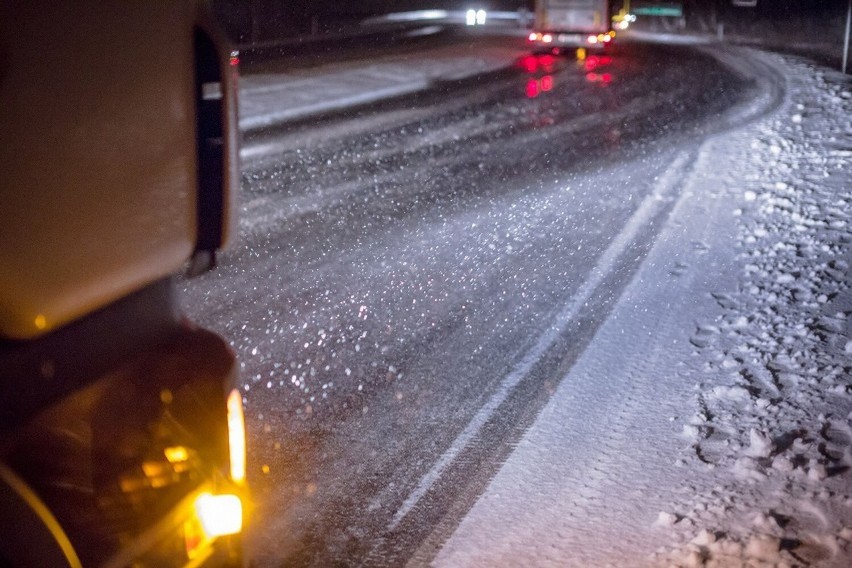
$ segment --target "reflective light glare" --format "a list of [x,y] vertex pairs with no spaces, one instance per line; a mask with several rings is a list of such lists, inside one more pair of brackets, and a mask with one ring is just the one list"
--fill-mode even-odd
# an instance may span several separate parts
[[189,458],[189,452],[185,446],[175,446],[173,447],[168,447],[164,449],[164,454],[169,463],[174,464],[186,462]]
[[538,67],[539,63],[537,57],[532,55],[528,55],[520,59],[519,63],[523,69],[527,72],[534,72]]
[[241,483],[245,481],[246,477],[246,435],[245,424],[242,401],[242,397],[237,389],[233,389],[230,393],[227,400],[227,416],[229,440],[230,464],[230,468],[231,478],[236,482]]
[[613,60],[611,56],[603,56],[591,55],[586,58],[584,62],[584,67],[586,71],[593,71],[599,67],[604,66],[610,65]]
[[594,83],[601,83],[606,86],[610,84],[613,80],[613,76],[609,73],[598,74],[598,73],[591,72],[586,74],[586,81]]
[[172,472],[171,468],[158,461],[144,461],[141,465],[144,475],[156,486],[156,482],[161,478],[165,476],[169,476]]
[[193,559],[197,557],[200,549],[205,541],[205,536],[202,528],[196,518],[194,518],[184,523],[184,537],[186,554],[189,559]]
[[203,493],[195,501],[195,511],[207,538],[212,538],[239,533],[242,529],[242,503],[238,496],[229,494],[223,495],[213,495],[209,493]]
[[554,86],[554,81],[552,75],[545,75],[539,79],[529,78],[526,84],[525,93],[528,98],[534,98],[538,96],[542,93],[551,91]]
[[530,55],[523,57],[518,61],[520,65],[526,72],[531,73],[541,70],[547,73],[551,73],[554,71],[557,60],[553,55],[547,54],[540,55]]
[[449,15],[446,10],[432,9],[420,10],[405,12],[392,13],[381,17],[381,19],[391,21],[410,21],[427,20],[446,19]]

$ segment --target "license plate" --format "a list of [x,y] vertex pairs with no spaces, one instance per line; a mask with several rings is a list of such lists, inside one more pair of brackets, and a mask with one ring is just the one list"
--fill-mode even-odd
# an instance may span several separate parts
[[559,34],[557,37],[558,42],[563,43],[578,43],[582,40],[580,34]]

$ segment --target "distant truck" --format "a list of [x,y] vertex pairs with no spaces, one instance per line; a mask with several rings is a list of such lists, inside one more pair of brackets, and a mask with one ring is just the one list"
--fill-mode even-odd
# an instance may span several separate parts
[[187,321],[178,308],[175,274],[199,272],[214,265],[215,254],[235,231],[236,193],[239,183],[237,112],[237,56],[219,33],[206,4],[192,0],[105,2],[98,0],[3,0],[0,4],[0,294],[0,567],[178,567],[243,566],[246,560],[241,543],[247,501],[245,424],[236,357],[224,339]]
[[612,21],[612,3],[608,0],[536,0],[534,26],[528,38],[535,51],[558,53],[567,48],[581,48],[602,49],[611,44],[615,37]]

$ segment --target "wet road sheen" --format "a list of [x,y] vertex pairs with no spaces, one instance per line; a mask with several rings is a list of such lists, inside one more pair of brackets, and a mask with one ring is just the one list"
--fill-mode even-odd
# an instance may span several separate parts
[[240,240],[215,271],[183,284],[186,310],[195,321],[224,335],[234,346],[242,363],[250,442],[249,466],[255,501],[250,546],[259,566],[401,565],[426,541],[438,542],[455,526],[592,336],[642,258],[671,204],[664,205],[625,247],[566,322],[555,322],[595,274],[595,267],[678,153],[695,147],[728,107],[750,95],[750,83],[724,70],[712,57],[690,48],[624,44],[606,54],[584,59],[523,55],[511,69],[459,82],[448,82],[423,93],[249,135],[246,143],[270,143],[276,149],[244,163]]

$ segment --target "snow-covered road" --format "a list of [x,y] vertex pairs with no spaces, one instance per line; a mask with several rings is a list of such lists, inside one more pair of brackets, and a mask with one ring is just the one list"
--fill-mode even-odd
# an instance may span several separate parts
[[474,507],[449,537],[439,528],[410,563],[444,566],[849,566],[852,562],[852,300],[849,287],[852,238],[852,97],[849,80],[837,73],[774,55],[758,55],[787,76],[787,97],[780,110],[756,123],[716,136],[704,143],[682,183],[685,189],[647,259],[608,319]]
[[[852,402],[852,301],[849,290],[852,237],[852,94],[849,79],[797,59],[728,47],[689,48],[678,61],[654,61],[673,52],[643,47],[602,70],[533,61],[525,98],[516,77],[420,105],[404,102],[361,115],[358,106],[517,64],[517,46],[441,47],[429,55],[408,54],[244,77],[241,122],[246,129],[242,245],[213,273],[186,284],[191,317],[229,338],[243,360],[252,445],[251,474],[266,514],[254,543],[261,563],[398,565],[483,566],[849,565],[852,556]],[[700,66],[708,97],[700,100],[678,73]],[[649,95],[644,77],[651,68],[670,89]],[[576,96],[572,106],[538,94],[562,82],[548,97]],[[723,78],[713,59],[732,69],[741,79]],[[481,92],[517,88],[515,100]],[[618,79],[608,90],[600,81],[610,70]],[[321,114],[335,110],[343,117],[324,121]]]

